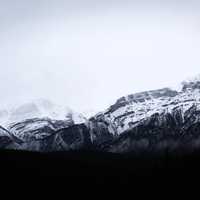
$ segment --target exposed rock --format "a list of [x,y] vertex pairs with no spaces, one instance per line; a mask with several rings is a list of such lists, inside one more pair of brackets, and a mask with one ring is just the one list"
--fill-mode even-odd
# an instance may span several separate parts
[[[99,113],[88,120],[79,120],[81,117],[70,112],[65,116],[62,112],[63,119],[58,120],[51,117],[41,118],[32,118],[9,124],[8,131],[3,129],[0,138],[0,147],[5,147],[35,151],[62,151],[86,149],[112,152],[119,153],[131,152],[137,154],[155,152],[163,154],[176,152],[177,153],[185,151],[194,151],[200,148],[200,81],[183,83],[183,89],[179,92],[166,88],[150,91],[138,93],[121,98],[113,105],[104,112]],[[26,106],[16,112],[28,114],[30,109],[33,116],[33,110],[37,110],[35,106]],[[43,110],[51,110],[52,105],[46,104],[42,106]],[[55,116],[60,116],[58,111]]]
[[15,143],[9,131],[8,131],[4,128],[0,126],[0,148],[5,149],[3,148],[8,148],[8,147],[13,145],[13,148],[15,144],[13,143]]

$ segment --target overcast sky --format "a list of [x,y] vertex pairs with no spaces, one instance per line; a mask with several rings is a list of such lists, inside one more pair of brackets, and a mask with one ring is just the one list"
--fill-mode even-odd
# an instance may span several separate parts
[[76,111],[95,110],[104,110],[110,104],[114,103],[117,98],[129,94],[140,91],[160,88],[168,86],[174,86],[186,78],[200,73],[200,0],[172,0],[157,1],[153,0],[112,0],[5,0],[0,0],[0,87],[1,95],[0,102],[2,106],[12,103],[25,101],[37,98],[47,98],[57,103],[67,105]]

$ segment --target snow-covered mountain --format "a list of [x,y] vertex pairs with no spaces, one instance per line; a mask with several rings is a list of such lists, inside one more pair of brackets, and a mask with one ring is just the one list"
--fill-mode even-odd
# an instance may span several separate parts
[[146,151],[148,152],[153,151],[162,152],[162,150],[167,151],[192,151],[200,148],[200,81],[199,80],[192,80],[182,83],[182,87],[181,91],[175,91],[167,88],[139,93],[123,97],[107,110],[99,115],[95,116],[96,120],[99,120],[107,122],[110,128],[112,133],[119,136],[107,146],[107,151],[116,152],[142,152]]
[[20,144],[18,147],[19,149],[34,150],[38,151],[44,148],[46,140],[50,137],[57,131],[61,129],[66,128],[75,124],[80,124],[86,122],[86,118],[82,115],[71,110],[71,109],[53,104],[53,103],[47,100],[35,100],[7,110],[2,110],[0,113],[0,124],[8,130],[9,134],[16,142]]
[[150,91],[138,93],[121,98],[113,105],[104,112],[100,113],[94,117],[97,120],[102,120],[106,122],[110,125],[110,131],[114,134],[120,134],[126,131],[135,127],[144,120],[150,117],[156,113],[163,114],[171,113],[178,108],[184,116],[185,112],[195,105],[200,110],[200,82],[196,81],[197,82],[184,82],[182,88],[181,92],[178,92],[169,88],[165,88],[157,90]]
[[70,110],[53,104],[48,101],[39,101],[29,103],[8,111],[5,110],[0,112],[1,124],[5,124],[8,131],[9,136],[14,142],[18,144],[17,148],[20,149],[40,151],[48,151],[78,149],[89,149],[113,152],[148,152],[157,151],[162,152],[168,150],[173,152],[182,149],[188,149],[192,150],[200,148],[200,79],[196,79],[183,82],[180,92],[169,88],[160,89],[133,94],[120,98],[114,104],[104,111],[97,114],[87,120],[79,114],[77,114]]
[[7,130],[4,128],[0,126],[0,148],[9,148],[10,145],[12,147],[10,148],[15,148],[16,146],[16,144],[13,138],[12,137],[11,133]]
[[10,109],[1,110],[0,113],[0,124],[6,127],[10,125],[11,124],[23,121],[29,119],[40,118],[46,118],[60,120],[70,120],[74,122],[75,123],[84,123],[86,119],[83,115],[80,114],[73,111],[69,108],[57,105],[52,103],[51,101],[43,99],[38,99],[40,100],[35,100],[15,107]]

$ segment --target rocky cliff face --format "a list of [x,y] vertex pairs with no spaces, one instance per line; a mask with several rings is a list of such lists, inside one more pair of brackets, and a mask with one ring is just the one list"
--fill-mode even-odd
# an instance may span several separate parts
[[[18,149],[32,150],[37,151],[53,151],[68,150],[89,149],[119,153],[132,152],[137,153],[154,152],[167,153],[172,152],[193,151],[200,148],[200,81],[196,81],[184,82],[181,91],[172,90],[168,88],[138,93],[121,98],[113,105],[109,107],[106,111],[102,112],[87,120],[77,120],[73,113],[66,115],[65,119],[55,119],[50,115],[46,118],[36,118],[26,119],[22,121],[11,123],[7,127],[7,139],[11,139],[18,144]],[[2,143],[2,147],[6,147],[6,138]],[[22,111],[18,110],[18,113]]]
[[120,99],[104,113],[100,114],[105,120],[110,121],[110,124],[115,127],[114,133],[119,135],[109,144],[107,144],[106,151],[115,152],[133,152],[137,153],[146,152],[174,152],[193,151],[200,148],[200,92],[199,81],[195,82],[184,82],[181,92],[174,91],[167,88],[159,90],[140,93],[126,97]]
[[[38,137],[28,138],[30,139],[24,141],[19,145],[19,149],[22,150],[37,151],[44,152],[59,151],[78,150],[85,149],[89,149],[92,144],[91,143],[90,136],[87,128],[84,124],[81,124],[77,125],[73,125],[67,128],[59,129],[60,130],[50,129],[50,127],[46,126],[46,131],[38,131],[39,139]],[[45,132],[45,136],[41,134]]]
[[15,148],[24,150],[37,151],[51,151],[54,147],[54,151],[55,150],[59,149],[54,143],[57,131],[64,129],[68,127],[71,127],[76,124],[85,123],[86,119],[82,115],[72,111],[71,109],[55,105],[49,101],[45,100],[39,100],[27,103],[19,106],[13,109],[5,111],[6,110],[2,111],[2,115],[0,115],[0,120],[9,134],[9,137],[13,139],[18,145],[9,145],[9,148]]
[[175,108],[172,112],[159,114],[157,112],[150,117],[140,122],[137,126],[132,129],[125,132],[114,142],[107,148],[108,151],[113,152],[136,152],[134,153],[149,152],[170,153],[177,152],[177,153],[194,151],[200,148],[200,112],[195,105],[188,109],[184,114],[181,109]]
[[15,139],[12,137],[11,133],[4,128],[0,126],[0,148],[7,148],[12,147],[10,148],[15,148],[17,147],[17,143],[15,143]]

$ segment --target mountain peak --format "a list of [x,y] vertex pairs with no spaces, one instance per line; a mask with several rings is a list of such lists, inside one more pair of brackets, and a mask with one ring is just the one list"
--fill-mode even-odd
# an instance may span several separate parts
[[80,114],[72,111],[70,108],[52,103],[51,101],[44,99],[38,99],[36,100],[30,101],[14,107],[14,108],[6,110],[7,111],[0,111],[0,122],[5,126],[6,126],[12,122],[19,122],[27,119],[40,118],[48,118],[58,120],[65,120],[69,119],[74,121],[74,123],[81,123],[85,122],[86,119]]
[[118,99],[116,103],[110,107],[110,111],[114,112],[114,111],[123,106],[133,103],[142,103],[149,100],[154,99],[160,98],[163,97],[174,97],[179,94],[178,93],[176,90],[173,90],[169,88],[162,88],[162,89],[146,91],[145,92],[141,92],[133,94],[123,97],[119,99]]

